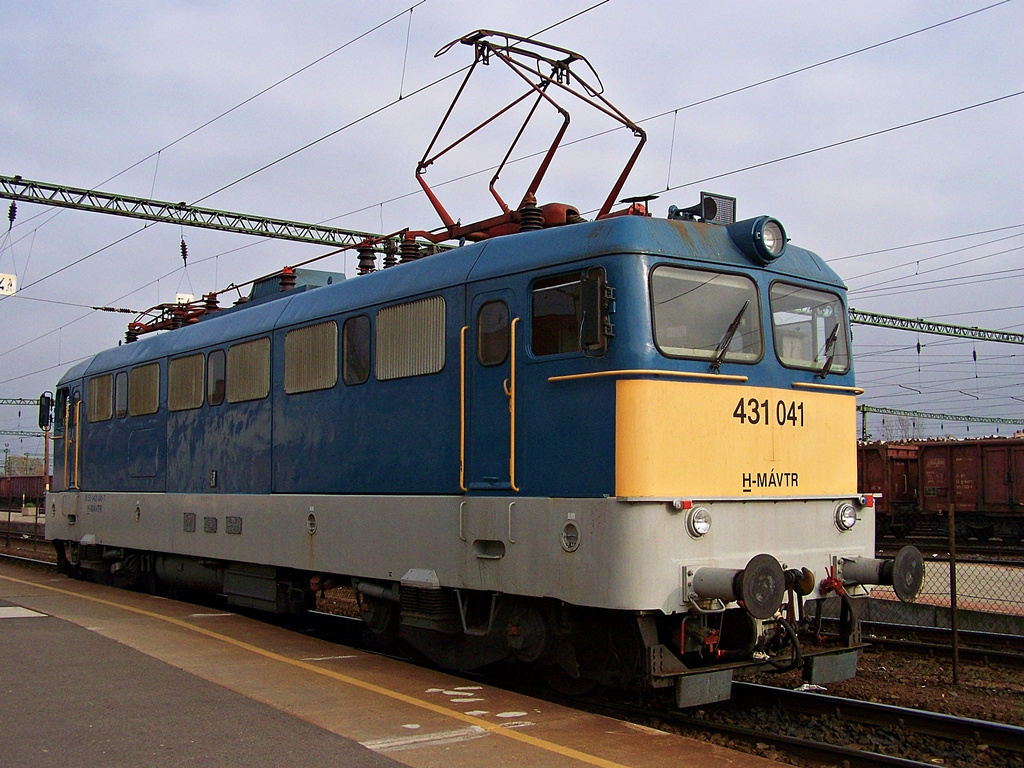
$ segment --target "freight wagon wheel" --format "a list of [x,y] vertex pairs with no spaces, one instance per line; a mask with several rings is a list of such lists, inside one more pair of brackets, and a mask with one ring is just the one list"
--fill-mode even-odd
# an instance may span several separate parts
[[968,534],[979,541],[984,542],[993,538],[994,534],[994,526],[991,524],[974,524],[968,523],[967,528]]
[[909,535],[913,529],[913,525],[905,522],[898,522],[888,519],[882,525],[882,530],[883,536],[890,536],[900,541],[905,540]]

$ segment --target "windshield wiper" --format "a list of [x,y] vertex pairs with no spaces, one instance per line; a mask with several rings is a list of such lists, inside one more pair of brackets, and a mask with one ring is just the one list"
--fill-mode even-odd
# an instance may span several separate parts
[[834,327],[827,339],[823,351],[826,356],[826,359],[817,376],[824,380],[830,371],[835,355],[835,349],[837,345],[838,333],[840,325],[838,322]]
[[710,370],[717,373],[740,324],[743,316],[751,301],[747,300],[740,309],[732,322],[715,349],[710,368]]

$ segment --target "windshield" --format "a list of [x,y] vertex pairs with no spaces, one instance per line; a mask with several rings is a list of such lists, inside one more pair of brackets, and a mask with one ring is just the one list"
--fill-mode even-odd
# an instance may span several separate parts
[[781,363],[788,367],[812,370],[822,375],[846,373],[849,369],[850,363],[844,310],[840,298],[834,294],[782,283],[776,283],[771,286],[770,298],[776,353]]
[[760,305],[755,283],[742,276],[660,265],[653,270],[651,280],[654,334],[655,343],[661,353],[667,356],[709,360],[715,369],[722,362],[755,363],[761,358],[763,351]]

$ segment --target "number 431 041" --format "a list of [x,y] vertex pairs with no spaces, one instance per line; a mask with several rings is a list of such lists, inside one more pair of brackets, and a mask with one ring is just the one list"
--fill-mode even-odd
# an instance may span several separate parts
[[740,398],[733,412],[732,416],[744,424],[756,425],[761,424],[769,425],[773,420],[779,426],[804,426],[804,403],[799,401],[790,401],[778,400],[773,403],[767,399],[759,401],[755,398]]

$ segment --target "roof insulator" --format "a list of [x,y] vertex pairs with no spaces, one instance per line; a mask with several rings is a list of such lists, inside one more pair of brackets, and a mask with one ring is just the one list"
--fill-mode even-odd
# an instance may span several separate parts
[[294,288],[296,284],[296,276],[293,268],[285,266],[280,273],[280,291],[282,292],[290,290]]

